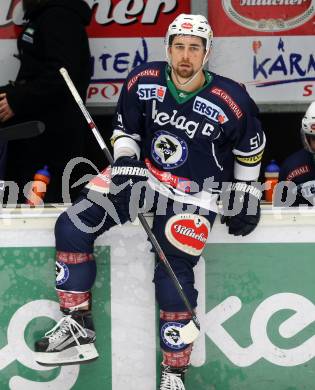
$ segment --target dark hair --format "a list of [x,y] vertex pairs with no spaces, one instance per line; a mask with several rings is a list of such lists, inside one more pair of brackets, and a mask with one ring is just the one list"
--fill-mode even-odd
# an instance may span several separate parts
[[[183,35],[185,34],[174,34],[170,36],[169,39],[169,46],[171,46],[175,37],[178,36]],[[205,50],[206,50],[206,46],[207,42],[205,38],[201,37],[200,37]],[[191,36],[196,36],[192,34]]]

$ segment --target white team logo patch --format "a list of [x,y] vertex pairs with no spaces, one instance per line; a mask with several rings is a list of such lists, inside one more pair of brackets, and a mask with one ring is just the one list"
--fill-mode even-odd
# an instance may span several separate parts
[[206,244],[209,235],[210,229],[210,224],[206,218],[201,215],[188,214],[178,214],[170,218],[167,223],[165,229],[165,234],[170,243],[182,251],[191,255],[195,256],[199,256]]
[[139,84],[138,87],[137,93],[139,97],[140,100],[149,100],[156,99],[161,102],[163,103],[166,92],[166,87],[156,84]]
[[56,283],[58,286],[63,284],[68,280],[69,276],[69,270],[66,264],[62,262],[56,261]]
[[188,153],[188,148],[186,142],[182,139],[173,134],[169,133],[165,131],[159,131],[155,133],[155,136],[152,141],[152,148],[151,153],[153,158],[158,164],[162,165],[164,169],[169,169],[177,167],[185,163],[187,159]]
[[161,329],[161,336],[163,341],[169,348],[174,349],[180,349],[184,347],[185,345],[182,340],[181,340],[179,331],[184,325],[185,324],[174,322],[166,322]]
[[196,97],[194,102],[193,105],[193,111],[205,116],[210,119],[221,124],[222,124],[228,121],[227,115],[225,113],[220,107],[209,101],[200,97]]

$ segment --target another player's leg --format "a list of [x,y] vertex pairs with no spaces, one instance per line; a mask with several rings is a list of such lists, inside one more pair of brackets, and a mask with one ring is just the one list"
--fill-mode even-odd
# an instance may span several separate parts
[[[193,308],[196,308],[198,292],[194,287],[194,275],[193,268],[196,264],[205,245],[212,224],[216,215],[212,213],[208,216],[200,216],[190,213],[173,215],[168,207],[167,216],[156,216],[154,223],[154,232],[167,256],[168,260]],[[184,390],[185,375],[189,367],[192,344],[184,344],[180,337],[179,330],[191,320],[191,315],[187,310],[173,284],[162,263],[156,267],[154,280],[156,291],[156,296],[160,310],[160,344],[163,356],[161,371],[160,390]]]

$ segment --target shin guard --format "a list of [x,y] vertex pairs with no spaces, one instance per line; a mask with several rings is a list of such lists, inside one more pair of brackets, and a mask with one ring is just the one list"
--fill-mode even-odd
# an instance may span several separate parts
[[57,252],[56,267],[56,288],[60,303],[61,309],[77,309],[84,306],[90,306],[91,295],[90,290],[94,283],[96,275],[96,265],[93,254],[64,252]]

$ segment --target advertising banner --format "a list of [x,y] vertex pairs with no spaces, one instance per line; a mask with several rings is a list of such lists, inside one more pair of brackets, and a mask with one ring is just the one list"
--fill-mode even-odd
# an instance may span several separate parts
[[[117,0],[85,0],[93,10],[93,18],[88,30],[89,35],[93,68],[93,73],[87,101],[88,105],[97,105],[109,103],[113,105],[117,101],[122,84],[130,70],[144,62],[165,59],[164,38],[168,26],[178,13],[190,13],[190,1],[170,0],[129,0],[125,1]],[[17,53],[16,44],[16,38],[23,22],[22,0],[0,0],[0,85],[6,84],[8,80],[14,80],[20,62],[13,56]]]
[[[297,390],[313,388],[315,364],[314,357],[314,321],[315,317],[314,268],[314,211],[297,209],[281,212],[263,209],[261,223],[251,235],[242,238],[228,235],[225,227],[219,221],[215,223],[202,257],[195,269],[196,287],[199,291],[197,315],[202,325],[202,331],[194,346],[190,369],[187,375],[186,390],[227,390],[244,389]],[[1,286],[0,325],[0,390],[81,390],[87,387],[103,390],[155,390],[159,377],[160,352],[157,343],[157,324],[153,282],[154,258],[143,229],[136,224],[128,224],[111,230],[97,240],[95,253],[98,269],[97,279],[93,289],[93,310],[97,334],[96,345],[101,357],[90,364],[51,368],[39,366],[34,360],[32,344],[60,318],[54,287],[54,249],[53,226],[58,213],[48,209],[41,214],[32,209],[27,216],[13,214],[0,218],[0,282]]]
[[208,2],[209,20],[214,32],[215,37],[214,46],[210,60],[210,69],[244,84],[250,94],[257,103],[291,103],[306,103],[315,99],[315,53],[313,44],[315,32],[315,0],[212,0]]

